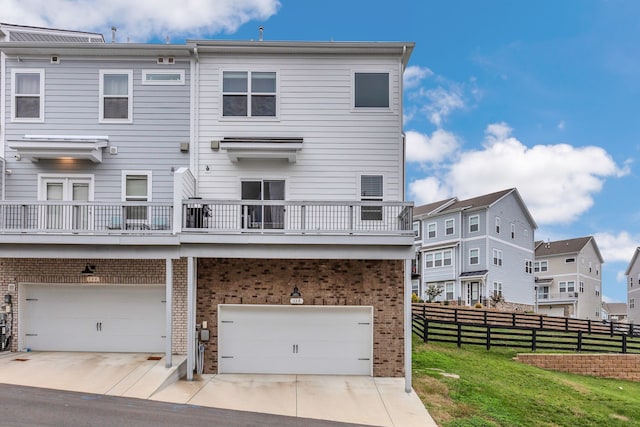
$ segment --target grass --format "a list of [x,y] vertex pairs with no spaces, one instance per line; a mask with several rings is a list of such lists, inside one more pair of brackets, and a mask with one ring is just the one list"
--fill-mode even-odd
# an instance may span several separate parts
[[[640,383],[547,371],[519,363],[511,359],[517,354],[516,350],[500,348],[487,351],[483,348],[467,346],[460,349],[450,344],[423,344],[419,338],[414,337],[413,360],[413,386],[438,425],[443,427],[474,426],[626,426],[640,426]],[[441,372],[459,375],[459,379],[442,376]]]

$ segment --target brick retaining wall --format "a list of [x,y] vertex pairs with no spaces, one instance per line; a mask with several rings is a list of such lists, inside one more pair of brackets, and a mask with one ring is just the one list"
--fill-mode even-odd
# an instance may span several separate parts
[[640,354],[547,354],[531,353],[529,354],[518,354],[516,360],[523,363],[545,369],[599,377],[611,378],[635,381],[640,381]]

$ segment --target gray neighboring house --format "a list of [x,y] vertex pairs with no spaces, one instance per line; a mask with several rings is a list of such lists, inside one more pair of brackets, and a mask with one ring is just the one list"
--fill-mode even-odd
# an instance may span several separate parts
[[432,285],[440,287],[444,292],[436,299],[469,306],[479,303],[491,305],[491,295],[500,295],[515,308],[532,308],[534,303],[533,286],[533,235],[537,226],[517,190],[513,188],[464,200],[452,198],[414,208],[414,229],[418,251],[420,277],[414,286],[421,297],[426,299],[425,290]]
[[187,377],[192,377],[197,360],[205,373],[348,374],[405,378],[410,391],[411,365],[410,292],[413,250],[412,203],[404,200],[404,138],[402,130],[402,76],[414,46],[411,42],[344,42],[190,41],[183,45],[29,41],[0,43],[1,64],[0,143],[5,169],[0,215],[0,291],[11,303],[12,350],[164,352],[169,366],[172,354],[187,354]]
[[611,322],[615,322],[628,323],[628,312],[627,303],[620,303],[602,302],[602,319],[607,320]]
[[601,272],[604,261],[595,240],[592,236],[549,242],[536,241],[534,270],[536,289],[536,311],[541,314],[596,320],[601,320],[602,300],[602,285]]
[[627,279],[627,295],[628,317],[629,323],[638,324],[640,323],[640,262],[639,258],[640,252],[640,247],[637,247],[625,272]]

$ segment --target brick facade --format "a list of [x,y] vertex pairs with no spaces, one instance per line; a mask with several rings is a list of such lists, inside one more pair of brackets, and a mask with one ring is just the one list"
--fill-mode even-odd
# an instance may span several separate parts
[[516,360],[523,363],[545,369],[599,377],[611,378],[634,381],[640,381],[640,354],[537,354],[518,354]]
[[390,377],[400,377],[404,375],[404,342],[403,319],[404,261],[380,260],[310,260],[272,259],[198,259],[197,317],[196,322],[207,321],[211,332],[211,339],[206,349],[204,372],[217,373],[217,304],[289,304],[289,296],[294,286],[298,286],[303,296],[305,304],[318,305],[339,305],[374,306],[373,376]]
[[[13,304],[11,351],[18,351],[18,345],[19,327],[18,323],[20,307],[18,295],[21,284],[37,283],[42,284],[72,284],[92,286],[109,285],[165,285],[165,259],[143,260],[88,259],[15,259],[0,259],[0,295],[11,294]],[[174,284],[173,289],[173,352],[179,354],[186,354],[186,297],[187,291],[186,260],[173,260],[173,267]],[[87,263],[97,266],[95,277],[99,277],[99,283],[90,283],[88,278],[80,274]],[[9,292],[9,284],[15,285],[15,290]]]

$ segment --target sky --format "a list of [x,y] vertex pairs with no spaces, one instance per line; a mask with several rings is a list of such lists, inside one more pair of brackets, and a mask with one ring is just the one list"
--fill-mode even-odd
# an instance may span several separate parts
[[404,127],[407,137],[407,171],[406,198],[419,205],[454,196],[464,199],[504,189],[516,187],[538,225],[534,239],[550,241],[593,235],[605,261],[602,270],[604,300],[626,302],[625,270],[640,242],[640,207],[633,202],[640,183],[637,160],[640,156],[640,2],[633,0],[393,0],[109,0],[0,0],[0,20],[8,23],[101,32],[110,42],[112,25],[117,27],[117,42],[182,42],[186,39],[258,40],[260,26],[264,27],[264,40],[359,41],[407,41],[417,43],[404,76]]

